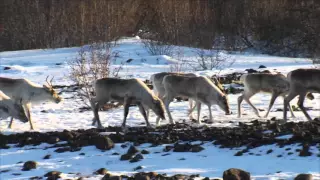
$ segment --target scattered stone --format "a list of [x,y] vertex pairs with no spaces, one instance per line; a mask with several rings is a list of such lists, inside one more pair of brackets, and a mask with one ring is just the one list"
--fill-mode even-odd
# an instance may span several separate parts
[[242,156],[243,155],[243,151],[239,151],[235,154],[233,155],[235,156]]
[[41,110],[40,112],[44,113],[48,113],[48,111],[46,110]]
[[312,180],[313,178],[312,174],[301,174],[297,175],[294,179],[295,180]]
[[268,68],[266,66],[262,65],[261,65],[257,68],[261,69],[262,68]]
[[137,162],[144,158],[141,154],[138,154],[134,156],[129,162],[132,163]]
[[274,150],[270,149],[265,153],[268,154],[269,154],[273,152],[273,151]]
[[106,174],[101,180],[122,180],[122,177],[120,176],[111,176],[110,174]]
[[55,63],[55,65],[59,66],[63,64],[64,63]]
[[123,154],[120,158],[121,162],[122,161],[131,159],[133,155],[129,154]]
[[309,150],[310,147],[309,144],[303,144],[303,147],[299,154],[299,156],[303,156],[303,157],[307,156],[311,156],[312,154]]
[[114,147],[114,143],[113,142],[108,136],[104,136],[100,135],[101,136],[97,136],[93,139],[94,145],[95,145],[97,149],[104,150],[109,150]]
[[187,160],[184,158],[179,158],[181,159],[177,159],[180,160]]
[[83,153],[78,154],[84,156],[86,154],[82,152]]
[[30,176],[29,180],[38,180],[43,179],[43,177],[35,176],[31,177]]
[[43,159],[50,159],[52,157],[50,156],[52,155],[48,154],[44,156]]
[[3,71],[4,70],[10,70],[12,68],[10,67],[4,67]]
[[95,174],[104,175],[106,175],[108,173],[107,169],[103,168],[98,169],[96,172],[95,170]]
[[12,173],[12,175],[17,176],[21,175],[21,173]]
[[113,153],[111,154],[113,155],[121,155],[119,153],[115,152]]
[[51,171],[47,173],[43,176],[46,177],[48,177],[46,178],[52,180],[56,180],[60,178],[62,177],[60,177],[61,173],[60,171]]
[[173,146],[165,146],[165,148],[163,150],[164,152],[168,152],[173,149]]
[[37,162],[33,161],[28,161],[24,163],[22,170],[24,171],[28,171],[32,169],[36,169],[37,167]]
[[134,168],[133,167],[133,171],[136,171],[139,170],[144,168],[142,166],[138,166]]
[[223,172],[223,180],[250,180],[250,173],[240,169],[232,168],[230,169],[229,169]]
[[146,150],[142,150],[141,153],[142,154],[150,154],[150,152]]
[[167,156],[171,154],[169,153],[164,153],[166,154],[162,154],[162,156]]
[[0,173],[5,173],[10,171],[10,169],[4,169],[6,170],[1,170]]
[[245,69],[245,71],[247,71],[249,73],[257,73],[258,71],[254,69]]
[[193,145],[191,149],[191,152],[199,152],[205,149],[201,146],[199,145]]
[[138,152],[140,151],[134,146],[130,146],[130,147],[127,152],[127,154],[129,154],[133,155],[137,153]]
[[150,176],[149,178],[148,174],[144,173],[138,173],[134,175],[134,179],[137,180],[150,180]]

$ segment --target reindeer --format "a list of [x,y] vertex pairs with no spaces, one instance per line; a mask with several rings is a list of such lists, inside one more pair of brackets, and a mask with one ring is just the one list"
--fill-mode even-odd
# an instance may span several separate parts
[[[289,82],[286,77],[282,74],[278,73],[279,74],[263,73],[254,73],[250,74],[245,74],[241,76],[240,81],[243,82],[244,86],[244,90],[241,96],[238,97],[238,118],[242,117],[241,116],[241,104],[243,100],[244,99],[253,109],[255,113],[259,118],[260,116],[258,111],[250,101],[250,98],[254,95],[260,92],[262,92],[271,93],[272,95],[267,112],[264,117],[266,118],[268,115],[277,97],[280,96],[285,97],[289,90]],[[291,106],[289,106],[289,107],[292,117],[295,117],[292,110]]]
[[[292,99],[298,95],[299,95],[298,104],[299,107],[308,120],[310,121],[312,120],[310,116],[306,111],[305,107],[303,105],[305,98],[308,93],[320,93],[320,69],[297,69],[288,73],[287,76],[290,86],[289,92],[287,96],[285,97],[284,102],[284,107],[287,107]],[[284,108],[283,116],[283,120],[287,122],[287,112],[286,108]]]
[[[27,114],[28,120],[29,118],[30,127],[33,131],[34,128],[32,123],[30,110],[32,102],[33,103],[39,103],[48,100],[57,103],[61,102],[62,98],[58,96],[56,92],[53,88],[52,83],[53,77],[49,83],[48,80],[48,76],[46,79],[47,85],[40,86],[26,79],[14,79],[10,78],[0,77],[0,90],[2,91],[8,96],[15,101],[22,99],[21,100],[22,106],[23,106]],[[13,116],[8,127],[11,128],[12,126],[13,120]]]
[[0,92],[0,118],[4,119],[9,117],[13,117],[19,119],[20,121],[25,123],[28,122],[28,117],[27,117],[23,108],[21,104],[21,100],[20,99],[20,103],[15,102],[6,95],[1,91]]
[[[195,101],[196,101],[197,111],[198,111],[197,118],[198,123],[201,124],[200,118],[201,104],[202,103],[208,106],[209,110],[209,117],[211,122],[213,121],[212,119],[211,106],[216,103],[227,115],[231,113],[227,97],[211,80],[206,77],[198,76],[200,77],[190,77],[175,75],[166,75],[163,80],[163,85],[165,89],[164,101],[165,107],[169,117],[171,123],[174,124],[169,108],[169,104],[172,102],[174,97],[179,96],[187,97]],[[159,117],[157,120],[157,124],[159,124]]]
[[[197,75],[193,73],[180,73],[166,72],[163,72],[159,73],[153,74],[150,78],[151,83],[152,81],[153,87],[153,91],[161,100],[165,94],[165,89],[163,83],[162,85],[163,78],[167,75],[177,75],[189,77],[197,77]],[[196,106],[195,104],[193,107],[193,100],[191,99],[189,99],[189,108],[188,113],[189,119],[194,119],[193,115],[192,113]],[[219,89],[223,92],[224,92],[224,90],[222,86],[219,82],[216,77],[212,77],[210,78]],[[147,117],[149,114],[149,110],[147,110]]]
[[96,96],[96,97],[92,98],[91,102],[92,110],[93,108],[94,117],[92,125],[95,125],[96,122],[98,122],[98,128],[104,128],[101,124],[98,112],[101,106],[110,101],[116,101],[124,104],[124,116],[122,126],[124,130],[126,127],[126,120],[129,110],[130,104],[136,104],[139,108],[140,113],[142,114],[145,120],[148,127],[150,127],[150,122],[149,124],[148,118],[145,111],[145,108],[149,108],[153,110],[156,115],[162,119],[165,119],[164,114],[164,109],[163,102],[156,96],[153,93],[145,84],[145,83],[138,79],[125,79],[107,78],[97,79],[94,83]]
[[[158,73],[151,75],[150,80],[151,81],[153,86],[153,90],[154,94],[158,96],[161,100],[165,94],[165,90],[163,84],[162,85],[163,78],[167,75],[179,75],[189,77],[196,77],[196,75],[192,73],[185,73],[187,74],[182,73],[164,72],[160,72],[162,73]],[[194,119],[192,113],[193,108],[194,110],[193,104],[193,100],[189,99],[189,119]],[[149,109],[147,109],[147,116],[149,116]]]

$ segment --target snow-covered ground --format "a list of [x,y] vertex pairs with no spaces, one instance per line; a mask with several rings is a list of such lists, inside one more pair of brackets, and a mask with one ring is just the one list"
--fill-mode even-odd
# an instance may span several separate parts
[[[181,173],[197,173],[202,176],[221,177],[224,170],[234,167],[243,169],[251,173],[254,179],[291,179],[298,173],[311,173],[315,175],[315,179],[320,179],[320,159],[315,155],[320,153],[314,148],[314,155],[309,157],[287,156],[282,149],[274,146],[266,146],[255,149],[257,153],[261,151],[262,156],[246,155],[239,157],[233,156],[237,150],[220,149],[209,143],[205,145],[205,150],[199,153],[173,153],[168,156],[160,156],[164,153],[146,155],[144,160],[138,163],[132,163],[120,161],[118,156],[112,156],[112,152],[126,152],[118,145],[110,151],[102,152],[92,147],[83,148],[81,152],[85,152],[86,156],[79,156],[79,152],[70,152],[58,154],[52,153],[54,149],[42,150],[43,144],[32,149],[27,147],[21,148],[11,148],[7,150],[1,150],[0,170],[11,169],[11,171],[0,175],[1,179],[24,179],[37,175],[42,175],[51,170],[58,170],[64,173],[73,172],[80,172],[84,175],[91,175],[97,168],[105,167],[113,173],[132,173],[134,167],[141,165],[145,167],[144,171],[153,171],[170,174]],[[54,76],[54,84],[64,85],[72,84],[68,77],[69,70],[67,61],[77,56],[78,47],[72,48],[46,49],[3,52],[0,53],[0,73],[2,77],[27,78],[36,83],[44,84],[47,75]],[[32,106],[33,123],[36,131],[61,131],[65,129],[84,129],[93,128],[91,121],[93,116],[91,111],[80,112],[79,108],[84,106],[79,99],[75,98],[74,93],[62,93],[64,100],[61,104],[46,103]],[[113,67],[117,67],[121,62],[131,58],[132,62],[125,64],[123,69],[120,73],[121,77],[128,78],[135,77],[143,79],[149,79],[150,75],[157,72],[169,71],[179,59],[177,56],[170,57],[165,55],[155,56],[150,55],[143,47],[140,38],[123,38],[113,49],[121,55]],[[265,65],[269,71],[276,70],[285,73],[297,68],[314,67],[309,59],[278,57],[248,53],[235,53],[226,55],[230,58],[235,59],[235,63],[231,67],[220,70],[194,72],[200,75],[211,75],[216,73],[225,74],[232,72],[242,72],[248,68],[256,68],[260,65]],[[252,110],[245,102],[242,106],[244,115],[241,119],[237,118],[237,98],[239,94],[229,96],[230,104],[233,114],[227,116],[218,108],[213,108],[214,122],[211,126],[232,126],[231,120],[244,122],[257,119]],[[123,109],[120,108],[99,113],[104,126],[111,125],[122,125]],[[8,134],[29,131],[29,124],[24,124],[15,119],[12,129],[8,129],[9,119],[0,121],[1,133]],[[188,102],[172,102],[170,108],[176,121],[187,119]],[[128,115],[127,126],[140,126],[144,121],[137,108],[132,106]],[[257,108],[266,110],[271,96],[267,94],[258,94],[252,97],[252,102]],[[305,107],[314,107],[308,113],[313,117],[320,117],[320,95],[316,93],[314,101],[306,100]],[[21,164],[17,164],[18,161],[35,160],[39,162],[39,168],[28,172],[20,171]],[[197,57],[194,49],[185,47],[174,47],[183,52],[183,59],[191,60]],[[276,108],[282,108],[283,99],[279,97],[271,111],[269,118],[273,117],[282,118],[282,112],[276,112]],[[295,112],[296,117],[290,121],[306,121],[302,112]],[[152,152],[161,151],[162,147],[156,147],[150,148],[146,145],[141,145]],[[53,154],[53,159],[43,160],[42,157],[47,154]],[[208,116],[207,108],[203,107],[201,117]],[[155,125],[155,116],[151,113],[150,122]],[[276,152],[266,155],[264,152],[271,148]],[[11,174],[18,171],[23,174],[17,177]],[[2,69],[7,66],[11,67],[11,71]],[[296,105],[297,97],[291,102]],[[178,160],[183,157],[187,160],[182,161]],[[191,68],[185,67],[186,72]],[[65,174],[68,178],[73,176]],[[276,156],[283,153],[282,157]],[[165,121],[161,123],[169,123]]]

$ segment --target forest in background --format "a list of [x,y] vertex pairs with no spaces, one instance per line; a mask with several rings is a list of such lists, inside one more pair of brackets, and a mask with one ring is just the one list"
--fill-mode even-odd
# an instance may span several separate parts
[[2,0],[0,6],[0,51],[42,48],[52,48],[78,46],[94,42],[104,42],[118,39],[119,37],[138,35],[143,38],[158,40],[166,44],[170,44],[206,48],[221,48],[229,50],[239,50],[254,49],[267,54],[289,56],[293,57],[302,56],[310,57],[320,51],[320,0],[314,0],[184,0]]

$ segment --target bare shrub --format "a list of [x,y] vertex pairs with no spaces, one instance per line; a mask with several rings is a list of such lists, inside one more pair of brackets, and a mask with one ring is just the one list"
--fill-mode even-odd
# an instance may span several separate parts
[[111,77],[118,77],[118,74],[122,68],[120,67],[112,69],[111,67],[111,63],[114,59],[118,57],[117,52],[113,53],[111,51],[111,44],[109,43],[99,44],[101,43],[95,43],[88,46],[84,46],[78,51],[78,55],[73,59],[69,60],[70,72],[70,79],[76,84],[80,86],[77,91],[77,93],[81,99],[88,107],[92,106],[87,103],[90,103],[92,98],[94,95],[93,82],[98,79],[102,78]]
[[188,70],[188,62],[185,58],[184,56],[184,52],[182,48],[178,48],[176,52],[176,55],[174,57],[177,61],[176,63],[170,64],[169,69],[170,67],[169,71],[172,72],[180,73],[185,72]]
[[149,54],[154,55],[166,55],[171,56],[173,51],[172,50],[172,45],[168,44],[170,43],[164,43],[166,42],[158,41],[149,39],[146,39],[142,40],[143,45],[146,50],[147,50]]
[[195,52],[197,55],[195,59],[193,61],[193,66],[195,70],[203,70],[222,69],[230,67],[235,61],[235,59],[225,53],[224,53],[220,50],[211,49],[209,50],[201,49],[197,49]]

